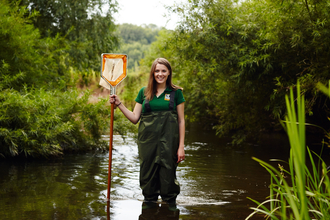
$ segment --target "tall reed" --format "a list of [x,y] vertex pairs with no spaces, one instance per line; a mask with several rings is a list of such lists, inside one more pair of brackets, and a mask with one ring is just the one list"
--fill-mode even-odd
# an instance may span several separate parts
[[[283,124],[287,132],[291,146],[289,162],[289,170],[285,170],[281,165],[279,170],[275,168],[271,165],[257,158],[252,158],[258,162],[270,173],[271,177],[270,194],[269,199],[261,203],[252,199],[258,206],[251,209],[255,210],[245,219],[249,219],[256,214],[262,214],[266,216],[266,219],[278,220],[279,219],[295,219],[299,220],[320,219],[330,219],[330,188],[330,184],[325,164],[319,156],[310,151],[305,142],[305,109],[304,96],[301,95],[299,81],[297,84],[297,96],[295,100],[292,87],[289,96],[286,96],[287,115]],[[306,151],[311,162],[311,172],[306,165]],[[317,158],[322,165],[321,169],[315,164],[313,156]],[[290,176],[290,185],[284,175]]]

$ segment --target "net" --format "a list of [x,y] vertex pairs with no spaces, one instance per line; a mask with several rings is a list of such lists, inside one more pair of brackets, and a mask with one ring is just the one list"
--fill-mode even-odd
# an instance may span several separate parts
[[127,57],[127,55],[117,54],[102,54],[102,58],[101,65],[102,65],[101,70],[101,74],[100,85],[109,90],[110,90],[112,85],[114,87],[117,86],[126,76]]

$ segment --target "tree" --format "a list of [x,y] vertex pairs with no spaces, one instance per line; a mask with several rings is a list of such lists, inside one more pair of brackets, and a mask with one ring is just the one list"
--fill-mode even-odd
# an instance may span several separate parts
[[[61,154],[65,151],[75,150],[80,151],[95,149],[107,149],[107,142],[102,140],[101,136],[108,126],[109,109],[106,105],[108,100],[104,99],[94,104],[89,102],[89,92],[78,92],[76,88],[77,81],[70,66],[66,62],[71,60],[67,50],[72,46],[61,36],[41,38],[38,30],[33,25],[31,21],[36,14],[29,14],[26,8],[15,3],[10,3],[6,0],[0,0],[0,101],[0,156],[42,156],[47,157]],[[118,127],[114,131],[124,134],[130,126],[127,121],[115,116]]]
[[119,50],[118,48],[118,53],[124,53],[128,55],[129,60],[128,65],[128,69],[133,71],[137,71],[137,67],[140,66],[140,60],[144,58],[145,54],[149,49],[150,44],[155,41],[158,34],[161,29],[156,26],[152,24],[141,26],[130,24],[125,23],[118,26],[118,31],[122,41]]
[[62,61],[66,58],[65,51],[67,48],[64,39],[60,37],[40,39],[39,31],[35,29],[31,21],[36,15],[36,13],[32,13],[26,18],[27,10],[19,6],[15,3],[10,4],[3,0],[0,9],[1,16],[0,19],[0,52],[1,69],[0,82],[0,89],[14,89],[18,90],[22,89],[22,85],[30,87],[40,87],[44,86],[51,87],[58,86],[65,82],[69,82],[68,78],[69,76],[64,73],[67,68]]
[[[214,126],[219,135],[225,135],[234,132],[234,139],[238,142],[265,131],[280,128],[278,120],[285,114],[284,96],[287,92],[290,85],[294,87],[298,79],[301,83],[302,91],[306,95],[307,111],[310,115],[316,111],[327,112],[326,101],[315,89],[316,82],[327,82],[329,75],[329,21],[329,6],[327,1],[304,1],[304,3],[289,0],[285,1],[252,0],[246,1],[218,0],[220,1],[207,0],[199,1],[191,0],[188,4],[175,7],[171,9],[182,15],[183,21],[175,31],[163,34],[153,46],[154,50],[146,59],[148,64],[150,57],[161,56],[167,57],[174,67],[175,76],[184,88],[184,93],[187,100],[187,113],[192,120],[205,121]],[[317,106],[324,106],[322,110]]]
[[118,29],[121,37],[123,39],[124,43],[130,44],[131,43],[138,42],[142,44],[150,44],[156,40],[156,36],[157,36],[160,29],[155,25],[152,24],[141,26],[130,24],[124,23],[126,24],[123,24],[119,25]]
[[58,35],[65,36],[71,46],[69,50],[70,56],[74,61],[75,65],[81,69],[87,70],[89,67],[95,70],[99,70],[99,57],[101,53],[113,51],[118,45],[118,38],[114,33],[115,29],[115,25],[113,21],[113,15],[117,10],[116,2],[112,0],[84,0],[78,1],[64,0],[60,1],[54,0],[24,0],[21,4],[26,6],[31,11],[29,12],[38,11],[40,16],[34,18],[33,23],[40,31],[41,37],[54,37]]

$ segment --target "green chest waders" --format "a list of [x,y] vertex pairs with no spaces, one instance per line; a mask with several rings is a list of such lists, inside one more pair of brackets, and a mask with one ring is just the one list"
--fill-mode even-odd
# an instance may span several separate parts
[[139,126],[138,135],[138,145],[140,164],[140,186],[146,201],[156,201],[159,195],[161,195],[163,201],[170,203],[175,202],[177,196],[180,192],[179,182],[176,179],[177,157],[177,152],[179,144],[179,130],[177,117],[177,113],[173,109],[175,90],[170,93],[169,111],[160,111],[152,112],[150,108],[149,101],[145,99],[145,107],[147,112],[142,114]]

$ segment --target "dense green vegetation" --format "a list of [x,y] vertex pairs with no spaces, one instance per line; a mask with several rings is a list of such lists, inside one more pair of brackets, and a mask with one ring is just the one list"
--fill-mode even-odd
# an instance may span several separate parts
[[78,0],[80,1],[63,0],[59,1],[55,0],[23,0],[20,5],[28,6],[30,12],[37,10],[39,15],[34,17],[32,21],[35,27],[39,29],[40,34],[42,38],[47,37],[65,36],[65,39],[69,42],[70,46],[67,51],[75,66],[82,70],[86,71],[90,68],[95,70],[99,70],[99,56],[104,51],[112,51],[118,44],[118,37],[114,34],[115,26],[113,19],[113,13],[117,11],[116,1],[112,0],[108,0],[104,1],[100,0]]
[[159,31],[162,29],[153,24],[139,26],[131,24],[122,24],[118,26],[118,34],[122,41],[120,46],[118,50],[118,53],[128,54],[128,68],[130,72],[138,72],[138,68],[140,65],[140,60],[144,58],[145,54],[149,49],[151,44],[155,41]]
[[[62,12],[67,6],[64,1],[55,1],[48,6],[49,1],[21,2],[1,0],[0,9],[0,125],[0,156],[45,156],[61,154],[65,150],[77,150],[106,149],[107,143],[101,140],[101,136],[107,128],[109,123],[109,109],[105,104],[108,100],[102,100],[95,104],[89,103],[89,91],[80,92],[76,89],[78,82],[95,69],[99,70],[99,56],[101,49],[106,48],[112,51],[118,40],[114,37],[111,24],[113,25],[110,14],[115,8],[112,4],[106,15],[96,14],[88,14],[90,7],[101,6],[101,2],[91,2],[81,6],[77,12],[84,14],[81,18],[74,14],[72,18],[62,22],[62,18],[70,16],[68,11]],[[88,35],[85,28],[75,27],[74,18],[78,18],[81,23],[87,23],[96,28],[94,23],[107,26],[103,32],[89,30]],[[117,124],[123,126],[125,122],[116,116]],[[99,35],[100,42],[94,40],[92,33]],[[41,23],[48,21],[46,17],[53,19],[48,26]],[[49,13],[51,9],[55,11],[49,14],[42,13]],[[119,131],[124,132],[125,128]],[[31,7],[26,7],[27,3]]]
[[189,4],[175,7],[171,9],[182,15],[183,21],[175,31],[161,31],[159,37],[144,60],[145,65],[149,66],[154,58],[160,56],[168,58],[173,65],[175,82],[184,88],[184,94],[187,101],[186,106],[186,112],[190,120],[212,124],[219,135],[233,134],[234,140],[238,143],[248,137],[255,136],[262,132],[281,128],[279,121],[286,113],[284,98],[291,86],[295,87],[297,80],[301,81],[301,92],[306,96],[306,112],[309,122],[318,123],[327,122],[326,115],[329,111],[329,100],[314,87],[317,82],[325,83],[329,79],[330,45],[330,3],[325,0],[316,1],[310,0],[302,1],[286,0],[282,1],[262,0],[237,1],[233,0],[205,0],[199,1],[189,0]]
[[[65,149],[87,149],[105,146],[100,137],[107,127],[109,115],[106,99],[92,105],[89,101],[89,93],[79,92],[76,88],[97,83],[100,63],[100,54],[105,52],[122,53],[128,54],[129,75],[119,87],[118,91],[129,108],[133,107],[135,97],[140,87],[145,85],[152,61],[157,57],[165,57],[172,63],[175,83],[183,87],[186,100],[186,116],[191,121],[203,122],[207,126],[212,126],[219,135],[232,135],[236,144],[259,133],[282,129],[278,119],[283,118],[286,111],[284,97],[291,86],[295,88],[298,79],[301,84],[301,92],[306,98],[306,107],[307,121],[329,128],[329,121],[325,119],[329,113],[329,98],[319,92],[315,86],[317,82],[325,83],[329,79],[330,45],[330,4],[324,0],[316,1],[308,0],[299,2],[291,0],[281,1],[259,0],[240,1],[226,0],[190,0],[188,4],[176,6],[170,10],[182,15],[182,23],[173,31],[161,29],[154,25],[140,26],[125,24],[114,26],[112,15],[117,10],[115,1],[86,0],[77,2],[68,1],[10,0],[1,0],[0,11],[0,103],[0,152],[1,156],[12,155],[52,155],[61,153]],[[121,114],[116,114],[117,130],[124,133],[129,126]]]

